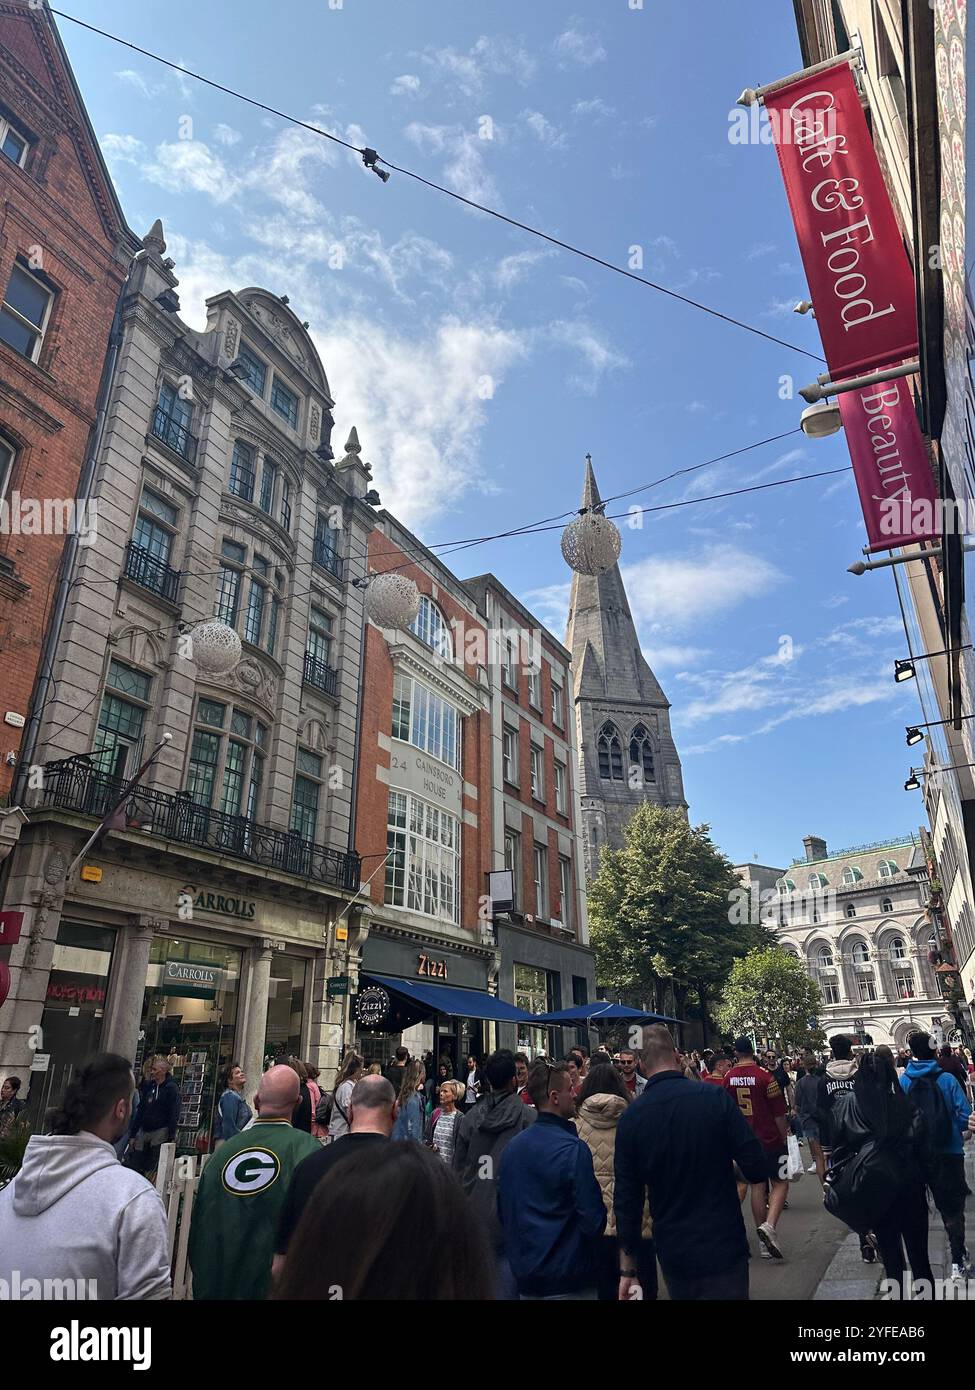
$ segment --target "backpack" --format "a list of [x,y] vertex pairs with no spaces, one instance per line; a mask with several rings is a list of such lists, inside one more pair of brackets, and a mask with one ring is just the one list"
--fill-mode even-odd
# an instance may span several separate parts
[[926,1074],[911,1078],[909,1097],[923,1118],[925,1139],[929,1157],[934,1157],[950,1149],[953,1136],[952,1120],[946,1099],[934,1075]]
[[330,1121],[333,1101],[333,1093],[323,1093],[321,1095],[315,1110],[315,1123],[324,1128],[328,1126]]

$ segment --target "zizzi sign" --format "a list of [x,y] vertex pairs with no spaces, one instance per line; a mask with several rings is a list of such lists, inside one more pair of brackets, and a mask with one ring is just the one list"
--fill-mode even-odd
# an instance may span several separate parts
[[448,978],[448,966],[446,960],[435,960],[425,954],[418,954],[418,964],[416,972],[417,976],[446,979]]
[[218,893],[199,891],[192,885],[186,885],[181,891],[181,899],[190,900],[194,911],[217,913],[236,917],[246,921],[254,920],[256,913],[256,902],[233,896],[228,896]]
[[390,997],[386,990],[377,986],[372,986],[360,991],[356,1001],[356,1020],[365,1027],[373,1027],[379,1024],[388,1012],[390,1007]]
[[918,351],[914,279],[850,67],[846,62],[826,71],[802,77],[764,98],[831,378],[837,381],[906,359]]

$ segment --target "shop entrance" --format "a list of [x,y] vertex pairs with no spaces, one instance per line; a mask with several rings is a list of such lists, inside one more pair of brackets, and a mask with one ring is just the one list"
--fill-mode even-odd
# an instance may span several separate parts
[[[136,1061],[137,1081],[144,1063],[156,1055],[166,1056],[172,1065],[172,1075],[180,1089],[179,1125],[176,1138],[177,1154],[207,1153],[211,1146],[214,1110],[219,1097],[219,1076],[223,1067],[239,1059],[234,1054],[242,951],[238,949],[186,939],[155,938],[151,948]],[[248,1077],[248,1102],[261,1079]]]
[[115,933],[113,929],[62,920],[59,924],[35,1057],[36,1070],[31,1070],[29,1093],[25,1084],[22,1096],[28,1100],[27,1116],[34,1131],[41,1132],[47,1110],[59,1104],[75,1071],[99,1050]]

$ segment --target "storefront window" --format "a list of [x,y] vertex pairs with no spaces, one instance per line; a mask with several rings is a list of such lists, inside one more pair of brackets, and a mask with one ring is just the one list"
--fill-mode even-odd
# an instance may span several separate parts
[[[518,963],[514,963],[514,1003],[516,1007],[530,1013],[544,1013],[550,1011],[553,1006],[551,998],[550,971]],[[540,1055],[552,1056],[552,1030],[544,1027],[536,1027],[526,1023],[518,1023],[518,1050],[527,1054],[531,1061]]]
[[[34,1060],[44,1063],[46,1070],[33,1072],[30,1077],[29,1111],[32,1125],[39,1129],[47,1109],[59,1103],[76,1069],[99,1050],[105,1002],[115,938],[115,930],[62,920],[59,925],[41,1021],[41,1033]],[[27,1096],[28,1077],[24,1074],[22,1096]]]
[[[241,961],[241,950],[192,940],[158,937],[152,942],[136,1063],[138,1081],[143,1063],[157,1054],[170,1058],[173,1078],[180,1087],[179,1126],[176,1139],[178,1153],[204,1153],[209,1151],[215,1102],[219,1099],[218,1077],[223,1066],[240,1060],[234,1051]],[[249,1077],[247,1099],[249,1104],[260,1078]]]
[[282,1054],[301,1056],[301,1033],[306,993],[307,959],[286,954],[276,954],[272,958],[264,1052],[265,1066]]

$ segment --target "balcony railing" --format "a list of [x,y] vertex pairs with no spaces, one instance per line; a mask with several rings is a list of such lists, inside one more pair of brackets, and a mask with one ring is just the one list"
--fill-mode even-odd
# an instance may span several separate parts
[[175,570],[145,548],[131,541],[126,548],[125,576],[137,584],[171,603],[176,602],[181,576],[180,571]]
[[313,558],[315,565],[333,575],[336,579],[341,580],[343,576],[343,560],[334,549],[329,546],[321,536],[316,536],[314,543]]
[[[360,856],[316,845],[292,832],[267,827],[241,816],[226,814],[193,802],[186,793],[172,794],[141,786],[132,791],[125,805],[126,827],[130,830],[222,854],[355,892],[360,886]],[[42,804],[100,818],[117,803],[126,781],[101,773],[88,757],[75,757],[45,765]]]
[[195,464],[198,444],[197,437],[191,434],[188,427],[165,410],[163,406],[158,405],[154,412],[150,433],[154,437],[158,439],[190,464]]
[[334,698],[338,698],[338,672],[317,659],[310,653],[305,653],[303,677],[304,682]]

